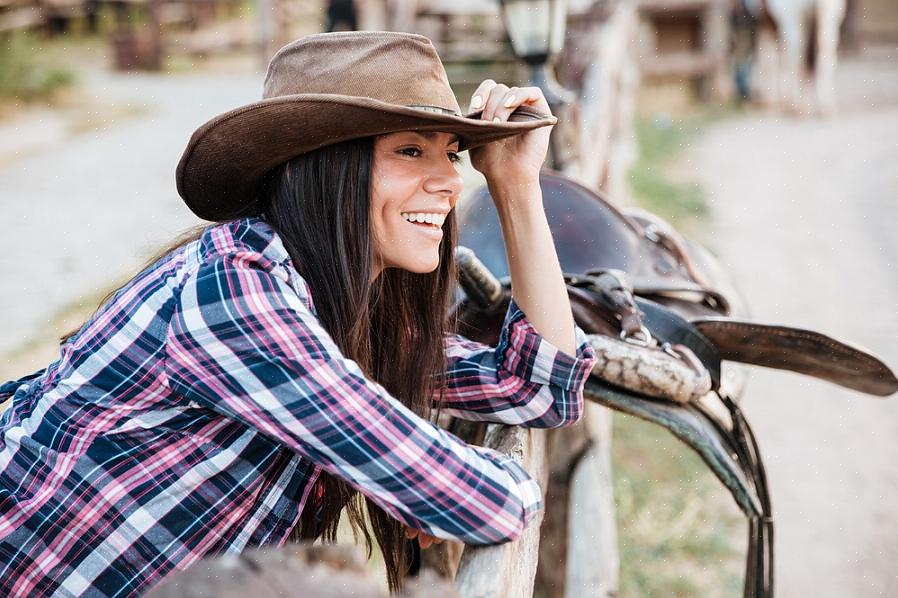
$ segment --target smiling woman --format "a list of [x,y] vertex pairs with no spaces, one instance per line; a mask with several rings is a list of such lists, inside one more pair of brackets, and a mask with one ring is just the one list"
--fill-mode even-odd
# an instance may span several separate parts
[[[522,467],[507,456],[465,443],[431,423],[433,407],[469,419],[535,427],[559,427],[578,421],[583,406],[582,388],[596,358],[582,330],[575,327],[536,181],[554,120],[540,91],[483,81],[471,101],[476,111],[462,116],[431,42],[418,35],[376,32],[309,35],[279,50],[268,69],[263,100],[215,117],[194,132],[177,168],[178,191],[193,212],[215,222],[161,254],[104,302],[87,322],[62,340],[59,359],[40,372],[0,385],[0,399],[13,398],[0,420],[0,594],[12,596],[51,595],[135,596],[201,558],[300,538],[333,541],[343,512],[371,546],[366,519],[384,557],[391,589],[399,588],[408,568],[408,538],[498,544],[518,537],[541,507],[541,489]],[[447,329],[454,279],[455,207],[462,185],[454,164],[464,149],[485,176],[500,215],[514,291],[497,347],[474,343]],[[508,121],[515,110],[526,120]]]

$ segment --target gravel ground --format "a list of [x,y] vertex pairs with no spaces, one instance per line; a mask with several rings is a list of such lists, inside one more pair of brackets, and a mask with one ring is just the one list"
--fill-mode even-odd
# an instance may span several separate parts
[[[755,112],[715,123],[692,148],[682,174],[698,180],[710,194],[712,215],[708,239],[749,300],[754,320],[811,328],[868,347],[898,370],[898,53],[880,52],[844,62],[839,75],[840,112],[828,120],[796,120]],[[882,400],[792,373],[755,369],[743,402],[767,462],[776,522],[776,584],[778,596],[855,597],[898,595],[898,397]]]

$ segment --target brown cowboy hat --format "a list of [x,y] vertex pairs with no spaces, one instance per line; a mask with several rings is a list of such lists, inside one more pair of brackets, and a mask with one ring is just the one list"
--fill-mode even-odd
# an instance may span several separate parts
[[178,192],[195,215],[208,220],[224,220],[242,214],[256,201],[259,185],[266,171],[298,155],[344,140],[405,130],[443,131],[459,135],[461,151],[557,122],[557,118],[521,106],[507,122],[489,122],[479,119],[480,111],[462,115],[440,60],[429,38],[414,34],[369,31],[313,34],[299,39],[279,49],[269,64],[261,100],[216,116],[194,132],[178,164],[176,176]]

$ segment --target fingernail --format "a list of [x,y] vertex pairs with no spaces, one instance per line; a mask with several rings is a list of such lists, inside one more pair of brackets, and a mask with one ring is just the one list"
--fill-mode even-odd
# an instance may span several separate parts
[[516,99],[515,95],[511,94],[506,100],[504,104],[504,107],[509,108],[513,105]]
[[498,123],[501,122],[501,118],[497,117],[494,117],[493,120],[494,123]]
[[471,107],[474,109],[478,109],[482,107],[483,102],[482,98],[478,95],[476,95],[472,98],[471,103]]

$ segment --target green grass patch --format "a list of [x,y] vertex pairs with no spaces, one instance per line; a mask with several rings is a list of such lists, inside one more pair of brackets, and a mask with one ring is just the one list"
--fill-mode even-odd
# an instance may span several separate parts
[[671,597],[737,596],[741,594],[745,549],[746,524],[734,502],[698,455],[662,428],[631,416],[614,413],[612,458],[621,568],[620,596]]
[[712,113],[697,113],[692,115],[673,118],[665,115],[643,116],[637,118],[635,127],[639,154],[636,161],[628,173],[630,188],[638,205],[661,216],[676,226],[689,226],[701,221],[708,213],[707,194],[697,182],[686,180],[676,171],[676,161],[694,138],[716,115]]
[[14,99],[26,101],[51,98],[57,92],[72,85],[77,81],[73,70],[46,59],[42,54],[43,48],[40,40],[29,34],[17,33],[3,36],[0,46],[0,99]]

